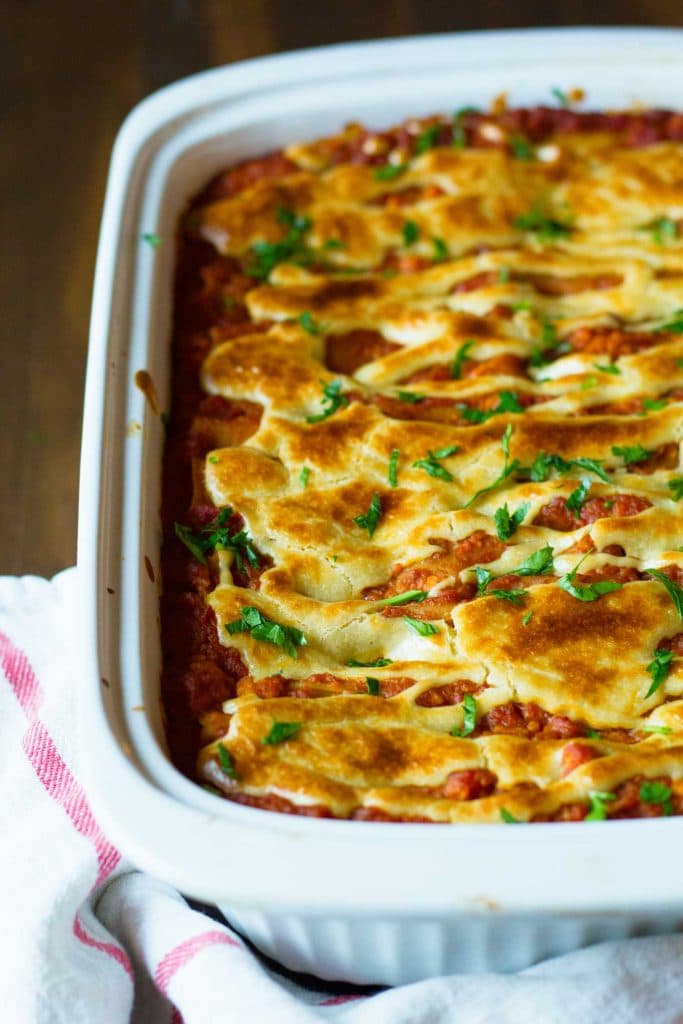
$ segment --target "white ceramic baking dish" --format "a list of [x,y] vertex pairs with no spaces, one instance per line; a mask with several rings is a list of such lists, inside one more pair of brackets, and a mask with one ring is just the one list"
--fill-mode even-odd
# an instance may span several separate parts
[[[223,801],[180,776],[166,757],[159,706],[158,585],[149,575],[158,576],[160,467],[163,432],[159,416],[133,382],[137,370],[150,372],[163,410],[167,397],[175,223],[183,204],[220,168],[295,140],[325,134],[351,119],[381,126],[414,115],[485,103],[505,89],[514,105],[548,101],[552,86],[586,88],[590,107],[683,106],[683,31],[544,30],[430,37],[343,46],[252,61],[194,76],[148,98],[133,111],[121,130],[112,157],[96,269],[82,450],[79,561],[83,585],[84,667],[81,689],[84,780],[101,824],[132,861],[194,897],[217,904],[258,946],[287,965],[329,978],[395,984],[445,972],[520,969],[539,959],[600,940],[677,928],[683,916],[680,850],[683,846],[683,819],[552,825],[425,826],[315,820],[257,811]],[[144,232],[158,233],[162,243],[155,250],[139,240]]]

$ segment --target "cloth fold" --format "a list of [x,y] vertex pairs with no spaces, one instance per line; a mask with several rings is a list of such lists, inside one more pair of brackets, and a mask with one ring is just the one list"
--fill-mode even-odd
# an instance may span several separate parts
[[0,935],[0,1021],[17,1024],[200,1024],[219,1019],[299,1024],[342,1020],[346,1024],[577,1024],[683,1024],[683,935],[637,939],[601,945],[550,960],[515,975],[450,976],[371,994],[302,979],[277,971],[226,924],[193,908],[169,886],[137,871],[124,860],[97,825],[80,782],[76,729],[76,675],[79,663],[79,593],[73,568],[48,581],[34,577],[0,578],[0,816],[2,827],[0,854],[4,917]]

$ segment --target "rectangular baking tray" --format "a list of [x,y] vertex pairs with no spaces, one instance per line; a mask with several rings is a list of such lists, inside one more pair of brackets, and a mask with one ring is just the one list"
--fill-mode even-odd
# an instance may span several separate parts
[[[549,102],[551,88],[584,87],[589,108],[681,106],[683,94],[683,31],[582,29],[474,33],[352,44],[250,61],[193,76],[153,95],[133,110],[121,129],[112,155],[98,250],[92,310],[82,449],[78,555],[84,636],[80,696],[84,782],[101,824],[132,862],[195,897],[216,904],[263,949],[289,965],[327,977],[394,984],[449,971],[516,970],[542,958],[602,939],[676,929],[683,918],[683,888],[679,866],[683,819],[525,826],[388,824],[306,819],[256,810],[221,800],[182,777],[167,760],[159,701],[159,507],[163,428],[160,413],[168,404],[175,223],[186,202],[220,168],[293,142],[330,133],[352,119],[378,128],[414,116],[488,103],[504,90],[512,106]],[[156,404],[134,384],[137,371],[149,372],[158,396]],[[162,241],[156,250],[140,241],[143,233],[156,233]]]

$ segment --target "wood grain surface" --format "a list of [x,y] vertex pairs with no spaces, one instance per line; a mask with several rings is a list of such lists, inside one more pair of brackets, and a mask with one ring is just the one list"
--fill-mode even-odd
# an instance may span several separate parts
[[4,0],[0,5],[0,102],[2,130],[0,252],[0,572],[50,574],[75,562],[76,510],[83,382],[94,256],[107,167],[114,135],[127,112],[146,94],[175,79],[203,69],[254,56],[334,42],[422,33],[492,28],[596,24],[683,25],[683,0],[496,0],[472,5],[436,0],[304,0],[137,0]]

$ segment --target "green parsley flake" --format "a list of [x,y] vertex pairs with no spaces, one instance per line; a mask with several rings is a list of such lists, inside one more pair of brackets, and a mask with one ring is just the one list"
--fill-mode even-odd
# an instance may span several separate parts
[[591,487],[591,481],[585,477],[578,487],[570,493],[566,500],[566,506],[573,514],[575,519],[580,519],[581,510],[589,492]]
[[466,115],[471,114],[478,114],[479,110],[474,107],[464,107],[455,112],[453,119],[454,123],[453,132],[453,138],[452,145],[456,148],[465,148],[467,144],[467,136],[465,127],[463,121]]
[[656,329],[656,333],[661,332],[676,333],[678,334],[683,333],[683,309],[677,310],[672,319],[668,321],[663,325]]
[[579,584],[575,582],[579,567],[588,555],[586,554],[577,564],[572,571],[562,576],[558,581],[558,586],[574,598],[583,602],[592,602],[609,593],[621,589],[622,584],[611,581],[600,581],[586,585]]
[[533,615],[533,611],[528,611],[522,619],[522,626],[526,627],[532,619]]
[[641,784],[639,796],[641,801],[647,803],[661,806],[663,815],[668,816],[673,815],[672,795],[673,797],[672,789],[667,785],[658,781],[646,781]]
[[441,131],[441,125],[437,124],[433,124],[428,126],[417,136],[415,144],[415,152],[418,156],[424,153],[438,145],[439,136]]
[[647,574],[658,581],[664,586],[672,600],[680,618],[683,620],[683,589],[665,574],[659,570],[651,569],[645,569]]
[[677,477],[668,481],[667,486],[672,493],[672,500],[676,502],[680,501],[683,496],[683,477]]
[[499,811],[500,817],[502,822],[506,824],[517,824],[522,823],[520,819],[516,818],[513,814],[506,809],[507,808],[502,807]]
[[573,229],[570,223],[564,222],[550,216],[538,206],[515,218],[513,226],[522,231],[535,235],[539,242],[544,243],[568,237]]
[[595,363],[594,365],[596,369],[604,373],[607,373],[613,375],[621,375],[621,370],[617,365],[613,363],[605,365]]
[[423,394],[408,391],[398,390],[396,397],[401,401],[408,404],[419,404],[427,397]]
[[551,93],[561,107],[568,108],[570,105],[570,101],[568,96],[563,90],[558,87],[554,87],[551,89]]
[[324,328],[314,320],[310,311],[306,310],[301,313],[298,318],[299,325],[309,334],[313,336],[319,335],[324,333]]
[[411,629],[419,635],[425,637],[435,635],[439,632],[438,628],[430,622],[418,620],[404,614],[403,620]]
[[230,752],[222,741],[217,743],[217,755],[220,768],[224,775],[235,780],[237,775]]
[[306,489],[310,474],[311,471],[309,466],[304,465],[301,470],[299,479],[302,489]]
[[652,455],[652,451],[647,449],[640,445],[632,446],[612,446],[611,450],[612,454],[623,459],[624,464],[628,465],[642,461],[648,458]]
[[434,262],[442,262],[448,259],[449,255],[448,249],[443,239],[435,236],[431,238],[433,249],[433,258]]
[[670,670],[674,655],[672,651],[659,648],[654,651],[653,660],[647,665],[646,670],[651,676],[652,682],[646,694],[646,699],[652,696],[662,684],[666,678]]
[[666,216],[662,216],[642,226],[641,230],[651,233],[653,240],[657,245],[664,246],[676,241],[678,234],[678,227],[677,222]]
[[400,453],[399,449],[396,448],[392,450],[389,461],[388,476],[389,483],[392,488],[397,487],[398,464]]
[[495,511],[494,516],[498,538],[502,541],[507,541],[512,537],[524,520],[530,508],[530,503],[526,502],[521,505],[511,514],[506,503]]
[[501,445],[504,456],[504,463],[502,471],[496,479],[489,485],[476,491],[474,495],[466,502],[463,508],[468,508],[482,495],[490,492],[499,486],[513,473],[522,466],[518,459],[509,460],[509,446],[512,433],[512,425],[508,424],[501,440]]
[[375,696],[380,696],[380,681],[376,678],[370,677],[366,677],[366,683],[368,694]]
[[323,412],[319,414],[306,417],[306,422],[313,424],[323,421],[348,404],[349,400],[348,396],[342,393],[342,380],[336,380],[323,385],[323,397],[322,402],[323,408]]
[[498,282],[501,284],[506,284],[510,281],[511,273],[511,269],[509,265],[504,265],[499,269],[498,276]]
[[278,623],[268,618],[258,609],[252,606],[246,606],[241,609],[241,615],[239,619],[229,623],[225,627],[231,635],[247,631],[253,639],[269,643],[281,647],[289,656],[294,658],[298,657],[297,647],[307,645],[307,640],[304,634],[296,628]]
[[673,731],[671,727],[662,726],[646,724],[639,727],[643,731],[651,733],[665,735],[670,735]]
[[533,159],[534,155],[534,149],[526,138],[519,136],[515,136],[510,139],[510,147],[515,157],[520,160],[527,161]]
[[476,701],[473,695],[468,693],[463,697],[463,724],[461,728],[454,726],[451,730],[451,735],[460,738],[465,738],[471,735],[475,731],[477,722],[477,708]]
[[379,495],[376,491],[373,495],[368,512],[364,514],[356,516],[353,521],[362,529],[367,529],[370,538],[372,538],[382,515],[382,511],[381,500]]
[[269,733],[260,741],[265,745],[274,745],[288,740],[296,736],[303,724],[299,722],[283,722],[273,722]]
[[351,667],[376,668],[385,667],[393,663],[391,659],[381,657],[371,662],[363,662],[352,659],[347,660],[347,666]]
[[413,220],[409,220],[404,223],[402,230],[402,234],[404,245],[407,247],[411,246],[418,240],[420,232],[419,226]]
[[249,276],[266,281],[273,269],[282,262],[292,262],[306,267],[312,260],[312,255],[305,241],[305,237],[311,226],[311,220],[285,208],[279,208],[276,215],[277,221],[288,229],[280,241],[274,243],[263,241],[257,241],[251,246],[250,259],[245,271]]
[[410,590],[394,596],[382,599],[375,603],[379,606],[400,606],[411,603],[418,603],[423,601],[427,596],[428,591],[416,590]]
[[376,180],[383,181],[390,181],[400,176],[407,168],[407,164],[404,163],[400,164],[388,164],[374,168],[373,175]]
[[450,375],[452,379],[460,379],[464,363],[468,358],[469,353],[476,343],[474,339],[469,339],[462,344],[458,349],[451,364]]
[[644,398],[642,402],[644,411],[658,411],[668,406],[668,400],[664,398],[661,399]]
[[615,794],[609,792],[595,791],[589,792],[590,805],[590,809],[584,820],[587,821],[602,821],[607,819],[607,804],[617,799]]
[[561,455],[541,452],[534,460],[529,470],[530,479],[535,482],[544,482],[549,478],[551,470],[555,470],[561,475],[567,475],[572,469],[576,468],[592,473],[605,483],[610,483],[610,478],[602,467],[601,460],[580,457],[572,460],[565,460]]
[[141,236],[142,241],[143,241],[153,249],[155,249],[159,247],[161,243],[161,239],[159,235],[155,233],[143,233]]
[[435,451],[429,450],[426,458],[415,461],[412,466],[423,470],[431,476],[451,483],[454,479],[453,475],[444,467],[440,463],[439,459],[446,458],[460,450],[458,446],[451,446]]
[[591,389],[597,386],[599,382],[597,377],[594,375],[587,375],[581,383],[581,389],[586,390]]
[[228,550],[232,552],[239,571],[243,571],[245,567],[245,558],[253,568],[259,568],[260,560],[253,546],[253,542],[245,529],[231,534],[227,525],[228,521],[233,514],[233,509],[228,506],[221,510],[213,521],[196,531],[179,523],[174,524],[175,534],[201,564],[207,565],[206,556],[216,550]]
[[482,410],[475,407],[469,407],[462,403],[455,403],[460,410],[463,418],[470,422],[479,424],[487,421],[494,416],[504,413],[513,413],[518,414],[524,412],[524,408],[519,401],[517,393],[505,390],[499,393],[499,400],[498,404],[495,408],[488,410]]

